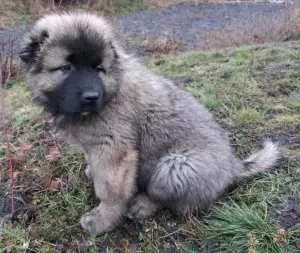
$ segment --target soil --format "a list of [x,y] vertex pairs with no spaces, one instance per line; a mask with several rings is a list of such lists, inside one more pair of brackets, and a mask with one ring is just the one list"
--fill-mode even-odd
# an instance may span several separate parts
[[300,197],[296,198],[291,198],[283,205],[277,207],[272,210],[271,210],[270,214],[277,220],[282,227],[286,230],[293,228],[300,222]]

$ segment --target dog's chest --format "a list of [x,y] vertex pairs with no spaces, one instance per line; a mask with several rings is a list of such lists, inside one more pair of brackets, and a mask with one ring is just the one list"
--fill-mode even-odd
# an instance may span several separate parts
[[107,127],[100,123],[96,124],[92,124],[89,126],[86,125],[82,126],[71,126],[67,129],[61,130],[60,133],[63,137],[69,144],[77,146],[87,151],[93,149],[93,147],[105,145],[110,145],[113,141],[113,134],[111,130]]

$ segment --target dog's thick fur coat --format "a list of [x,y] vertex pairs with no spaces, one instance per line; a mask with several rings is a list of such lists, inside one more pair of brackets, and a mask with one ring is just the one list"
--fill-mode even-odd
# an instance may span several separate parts
[[[152,73],[131,56],[127,55],[117,43],[110,27],[103,18],[87,13],[50,14],[39,21],[25,38],[21,57],[26,64],[27,85],[34,98],[47,108],[54,116],[57,128],[65,139],[81,148],[85,155],[88,166],[86,173],[93,181],[96,194],[101,201],[100,205],[84,215],[80,221],[83,228],[94,234],[100,234],[111,230],[118,225],[122,217],[126,216],[132,219],[145,219],[154,215],[156,211],[162,208],[168,208],[179,214],[187,214],[205,210],[234,183],[242,179],[270,169],[275,166],[281,155],[276,145],[266,140],[262,150],[242,162],[238,159],[231,148],[227,134],[214,120],[212,114],[191,95],[175,86],[171,81]],[[89,100],[79,104],[84,93],[90,100],[91,94],[101,95],[101,102],[93,103]],[[100,70],[96,74],[89,69],[93,68]],[[98,56],[98,61],[91,62],[94,56]]]

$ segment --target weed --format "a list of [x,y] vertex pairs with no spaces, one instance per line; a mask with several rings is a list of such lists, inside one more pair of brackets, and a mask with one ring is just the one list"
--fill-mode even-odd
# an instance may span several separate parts
[[259,112],[253,109],[242,109],[242,110],[235,113],[235,123],[237,127],[245,127],[253,125],[255,125],[261,121],[261,116]]

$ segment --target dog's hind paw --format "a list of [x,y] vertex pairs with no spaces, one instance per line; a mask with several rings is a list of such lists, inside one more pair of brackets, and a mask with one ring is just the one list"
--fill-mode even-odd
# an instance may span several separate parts
[[141,195],[136,196],[132,202],[129,208],[129,210],[127,214],[127,217],[132,220],[145,220],[154,216],[154,215],[161,207],[156,203],[150,200],[148,196],[144,194],[139,194]]

